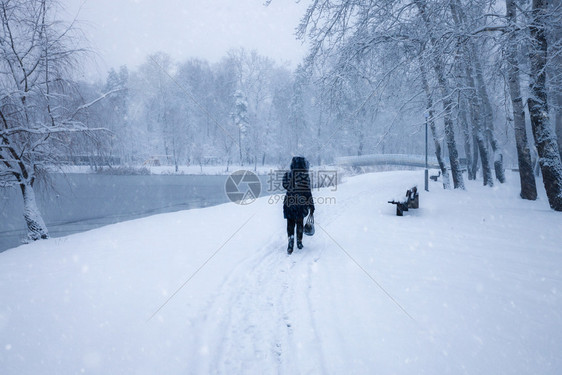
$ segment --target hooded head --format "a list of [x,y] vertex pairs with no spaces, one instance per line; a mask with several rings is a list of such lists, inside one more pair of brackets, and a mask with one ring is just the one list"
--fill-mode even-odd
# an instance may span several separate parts
[[292,158],[292,159],[290,167],[291,170],[308,170],[309,168],[309,164],[307,160],[304,157],[300,156],[296,156]]

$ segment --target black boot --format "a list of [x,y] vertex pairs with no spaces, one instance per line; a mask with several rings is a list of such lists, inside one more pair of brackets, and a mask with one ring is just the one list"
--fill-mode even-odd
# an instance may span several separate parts
[[303,247],[302,241],[303,235],[303,228],[304,227],[300,226],[298,227],[297,228],[297,237],[296,235],[297,242],[296,240],[298,249],[302,249]]
[[288,240],[288,246],[287,250],[288,254],[292,254],[294,245],[294,236],[290,236]]

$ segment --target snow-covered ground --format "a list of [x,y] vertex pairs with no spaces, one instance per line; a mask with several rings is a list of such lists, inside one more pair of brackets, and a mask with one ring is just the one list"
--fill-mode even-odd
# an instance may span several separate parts
[[429,193],[420,192],[420,207],[398,218],[388,200],[414,183],[423,188],[423,171],[377,173],[352,177],[336,189],[317,190],[316,235],[304,239],[305,248],[287,256],[285,228],[280,201],[271,195],[246,206],[232,204],[159,215],[112,225],[78,234],[27,245],[0,253],[0,374],[64,374],[87,373],[110,374],[355,374],[558,374],[562,372],[562,273],[562,214],[551,211],[543,194],[536,203],[518,199],[518,176],[510,174],[508,184],[489,189],[467,181],[468,191],[444,191],[433,181]]

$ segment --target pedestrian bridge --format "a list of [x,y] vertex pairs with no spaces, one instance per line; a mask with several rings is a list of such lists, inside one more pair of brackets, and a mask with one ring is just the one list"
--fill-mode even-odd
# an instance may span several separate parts
[[[425,167],[425,155],[394,154],[372,154],[370,155],[335,157],[335,164],[342,166],[359,167],[363,166],[392,165],[414,167]],[[436,156],[428,156],[428,168],[439,168]]]

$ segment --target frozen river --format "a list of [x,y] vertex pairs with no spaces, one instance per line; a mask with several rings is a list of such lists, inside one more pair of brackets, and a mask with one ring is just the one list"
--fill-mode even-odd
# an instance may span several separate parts
[[[38,204],[47,225],[51,237],[59,237],[96,228],[101,226],[156,214],[210,206],[230,202],[225,193],[225,182],[228,176],[190,175],[157,175],[123,176],[91,174],[67,174],[66,178],[62,175],[53,175],[53,188],[47,191],[39,186],[36,190]],[[22,213],[22,204],[21,191],[17,188],[0,189],[0,252],[19,245],[26,235],[25,224]],[[262,185],[266,183],[267,176],[262,176]],[[262,192],[268,190],[262,187]]]

